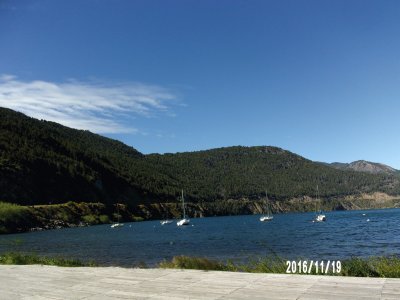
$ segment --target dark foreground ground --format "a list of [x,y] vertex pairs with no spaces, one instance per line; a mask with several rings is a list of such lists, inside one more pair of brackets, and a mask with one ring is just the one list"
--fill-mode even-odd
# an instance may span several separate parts
[[257,274],[233,272],[163,269],[129,269],[110,267],[82,267],[76,268],[34,265],[0,265],[0,291],[1,299],[169,299],[317,299],[360,299],[364,300],[375,299],[400,299],[400,279],[380,278],[363,278],[330,276],[271,274]]

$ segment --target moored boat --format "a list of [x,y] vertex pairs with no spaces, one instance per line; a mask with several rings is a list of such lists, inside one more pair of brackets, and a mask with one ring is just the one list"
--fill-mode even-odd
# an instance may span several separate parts
[[267,210],[267,214],[260,217],[260,221],[262,222],[266,222],[274,220],[273,219],[273,217],[269,202],[267,192],[266,190],[266,200]]
[[186,214],[184,201],[183,190],[182,191],[181,199],[182,201],[182,206],[183,214],[183,218],[177,222],[177,226],[182,226],[191,224],[190,223],[190,219],[186,217]]
[[[322,210],[319,210],[318,213],[316,208],[316,215],[313,221],[314,222],[324,222],[326,221],[326,217],[325,214],[323,214]],[[319,193],[318,184],[317,186],[317,197],[316,201],[319,201]],[[317,207],[317,204],[316,205]]]

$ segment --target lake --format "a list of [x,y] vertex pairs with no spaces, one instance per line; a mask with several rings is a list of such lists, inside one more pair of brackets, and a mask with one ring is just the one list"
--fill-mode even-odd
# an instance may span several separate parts
[[161,226],[159,221],[151,221],[127,223],[122,228],[112,229],[109,224],[89,227],[71,228],[0,236],[0,253],[8,251],[17,251],[85,260],[93,260],[102,265],[133,266],[144,263],[148,266],[154,266],[159,262],[177,255],[199,256],[221,260],[245,261],[249,259],[274,253],[285,259],[336,260],[356,256],[361,257],[400,254],[400,209],[385,209],[381,210],[347,211],[326,212],[327,221],[322,223],[311,223],[314,213],[291,213],[274,215],[274,221],[264,223],[259,221],[259,215],[215,217],[191,219],[192,226],[184,227],[177,227],[175,221],[173,224]]

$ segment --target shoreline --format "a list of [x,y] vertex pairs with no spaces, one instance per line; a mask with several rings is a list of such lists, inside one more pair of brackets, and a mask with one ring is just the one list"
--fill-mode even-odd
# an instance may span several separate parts
[[[90,267],[107,268],[114,267],[128,269],[168,269],[214,271],[232,272],[241,273],[253,273],[276,274],[309,275],[351,277],[400,278],[400,255],[382,256],[372,256],[367,258],[355,257],[336,261],[332,261],[330,265],[327,261],[320,261],[319,264],[309,260],[298,259],[289,261],[277,255],[271,255],[250,260],[244,263],[235,263],[231,261],[224,261],[209,259],[205,257],[186,256],[182,255],[173,257],[171,260],[163,260],[154,265],[148,267],[144,264],[129,267],[120,265],[109,266],[99,265],[94,261],[81,261],[77,259],[69,259],[61,257],[54,257],[42,256],[35,254],[27,254],[23,252],[10,252],[0,254],[0,265],[39,265],[67,267]],[[326,267],[321,266],[322,262]]]
[[[25,206],[20,206],[13,204],[3,203],[4,206],[9,206],[8,211],[3,212],[5,220],[0,220],[0,234],[9,234],[77,227],[85,227],[93,225],[112,224],[112,220],[116,218],[116,213],[110,210],[102,203],[78,203],[70,201],[64,204]],[[188,213],[191,218],[200,218],[217,216],[250,215],[262,214],[265,210],[263,201],[251,201],[247,199],[240,200],[228,200],[220,203],[230,203],[231,211],[222,210],[219,206],[224,206],[218,202],[202,204],[191,203],[187,204]],[[164,215],[168,215],[172,218],[178,218],[180,214],[177,203],[165,203],[161,204],[141,205],[132,210],[125,205],[120,205],[120,217],[122,223],[157,220],[162,220]],[[393,198],[377,200],[370,198],[359,199],[353,198],[348,198],[341,200],[321,200],[321,208],[325,211],[349,211],[358,210],[391,209],[400,207],[400,198]],[[272,202],[273,214],[313,212],[315,203],[309,197]],[[0,218],[2,213],[0,209]]]

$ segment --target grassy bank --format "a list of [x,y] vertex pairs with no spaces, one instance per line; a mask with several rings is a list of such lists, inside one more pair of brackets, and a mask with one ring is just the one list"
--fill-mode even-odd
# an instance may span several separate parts
[[15,265],[26,265],[33,264],[50,265],[66,267],[78,267],[90,266],[92,267],[97,265],[93,262],[83,262],[79,260],[75,259],[69,259],[58,257],[49,257],[39,256],[35,254],[26,254],[11,252],[0,255],[0,264]]
[[[205,270],[227,271],[238,272],[263,273],[275,273],[286,274],[287,268],[286,261],[281,258],[274,256],[253,260],[245,264],[237,264],[230,262],[224,263],[205,258],[182,256],[176,256],[170,261],[164,261],[159,264],[159,267],[164,268],[190,269]],[[330,270],[326,275],[353,276],[358,277],[373,277],[400,278],[400,257],[394,256],[389,257],[372,257],[367,259],[353,258],[342,261],[341,266],[341,272],[335,273]],[[308,274],[317,275],[324,275],[321,271],[317,272],[314,266]],[[305,274],[299,272],[295,274]]]
[[[225,263],[201,257],[177,256],[169,261],[164,261],[159,264],[159,268],[190,269],[213,271],[248,272],[251,273],[266,273],[287,274],[287,265],[285,260],[276,256],[273,256],[251,260],[250,262],[241,264],[230,262]],[[315,268],[311,269],[311,272],[299,273],[295,274],[327,275],[336,276],[371,277],[392,278],[400,278],[400,257],[394,256],[388,257],[373,257],[364,259],[360,258],[353,258],[342,261],[341,270],[339,273],[334,273],[331,268],[328,273],[316,272]],[[94,261],[85,262],[75,259],[70,259],[59,257],[51,257],[41,256],[34,254],[26,254],[15,252],[10,252],[0,255],[0,264],[17,265],[26,265],[33,264],[50,265],[66,267],[83,267],[87,266],[92,267],[98,266]]]

